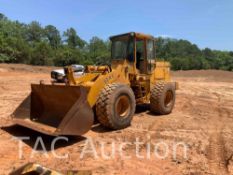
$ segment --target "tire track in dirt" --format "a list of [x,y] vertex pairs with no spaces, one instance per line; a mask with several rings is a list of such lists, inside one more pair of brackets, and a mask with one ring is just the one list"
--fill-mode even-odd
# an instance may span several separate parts
[[216,131],[210,131],[212,132],[209,139],[209,144],[207,152],[207,157],[209,161],[209,167],[212,174],[217,175],[228,175],[229,173],[226,158],[226,151],[225,144],[222,132],[223,132],[224,126],[224,122],[225,116],[222,114],[226,113],[228,117],[229,113],[228,112],[223,110],[223,107],[221,99],[220,94],[214,93],[218,98],[218,109],[217,107],[218,116],[214,118],[212,122],[214,123],[215,128],[212,128]]
[[225,175],[229,174],[226,162],[226,154],[225,150],[224,141],[222,135],[222,133],[218,131],[215,132],[214,131],[210,137],[209,142],[210,142],[208,148],[208,157],[210,170],[212,174],[221,175]]

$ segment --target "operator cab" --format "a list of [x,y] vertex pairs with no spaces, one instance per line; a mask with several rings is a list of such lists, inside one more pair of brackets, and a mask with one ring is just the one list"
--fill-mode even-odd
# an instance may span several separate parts
[[127,60],[132,69],[133,67],[132,73],[137,73],[134,70],[138,71],[140,75],[141,74],[149,74],[153,71],[154,67],[155,59],[155,39],[153,36],[141,34],[140,33],[130,32],[132,33],[128,33],[120,35],[110,37],[110,39],[112,43],[112,49],[111,54],[113,63],[115,61]]

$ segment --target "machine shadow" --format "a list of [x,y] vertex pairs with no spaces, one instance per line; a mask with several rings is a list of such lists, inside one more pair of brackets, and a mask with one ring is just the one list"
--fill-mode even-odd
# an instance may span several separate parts
[[[136,106],[135,114],[139,114],[145,112],[146,114],[151,116],[152,117],[161,117],[161,115],[153,113],[150,111],[150,104],[149,103],[147,104],[141,104]],[[139,117],[141,116],[136,116]]]
[[138,114],[144,112],[149,111],[150,107],[149,109],[149,104],[143,104],[139,105],[136,105],[135,115],[136,114]]
[[[54,150],[64,147],[70,146],[74,144],[78,143],[86,139],[85,137],[81,136],[57,136],[52,136],[46,135],[30,129],[17,125],[13,125],[11,126],[1,127],[1,129],[5,131],[17,139],[17,138],[20,139],[20,136],[22,141],[33,149],[34,148],[36,143],[38,142],[37,147],[36,145],[36,150],[42,150],[43,148],[41,143],[43,142],[46,151],[52,151],[52,146],[54,143]],[[22,138],[25,137],[25,139]]]
[[106,133],[109,132],[107,133],[113,132],[115,131],[104,127],[99,123],[97,123],[93,125],[91,129],[93,132],[100,133]]

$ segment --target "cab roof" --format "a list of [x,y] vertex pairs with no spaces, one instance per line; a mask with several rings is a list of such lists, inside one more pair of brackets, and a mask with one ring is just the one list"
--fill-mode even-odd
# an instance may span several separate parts
[[112,36],[111,35],[110,40],[118,37],[130,35],[132,36],[136,36],[136,38],[147,39],[156,39],[151,35],[144,34],[142,33],[133,32],[130,32],[122,34]]

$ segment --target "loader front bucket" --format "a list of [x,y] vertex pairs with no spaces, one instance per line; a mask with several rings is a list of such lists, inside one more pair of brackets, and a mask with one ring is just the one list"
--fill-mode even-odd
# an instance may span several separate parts
[[31,84],[31,93],[12,114],[13,120],[15,124],[21,125],[46,134],[55,136],[60,135],[73,135],[75,136],[84,134],[91,129],[94,119],[94,115],[92,109],[89,104],[87,100],[87,91],[84,87],[80,86],[51,85],[37,84]]

